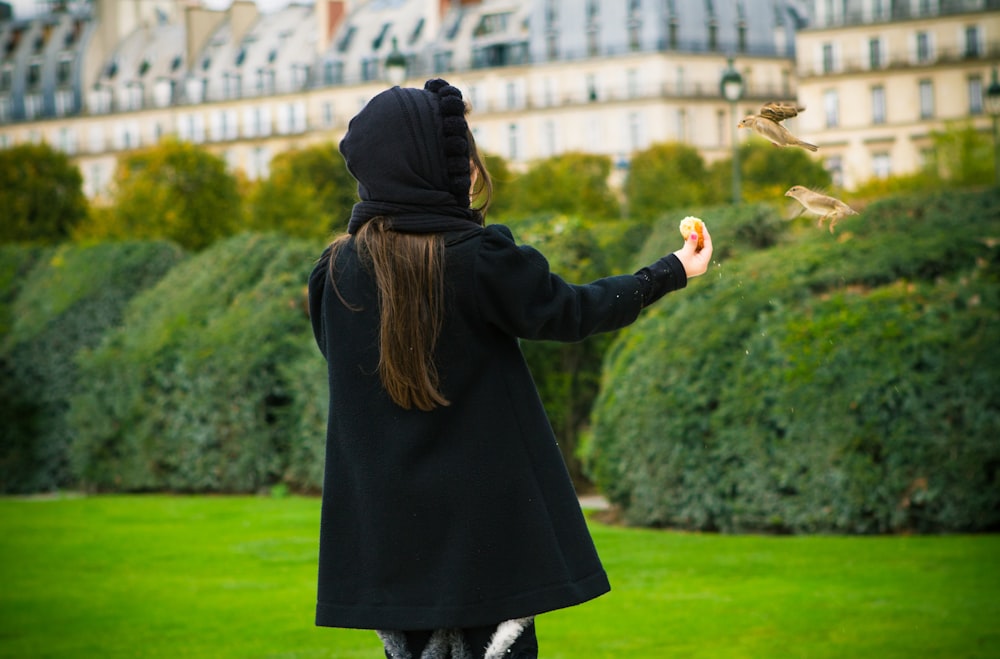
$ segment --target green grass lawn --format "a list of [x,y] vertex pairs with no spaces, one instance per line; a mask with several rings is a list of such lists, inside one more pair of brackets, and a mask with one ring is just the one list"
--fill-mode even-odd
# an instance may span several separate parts
[[[208,658],[381,657],[380,643],[372,632],[313,628],[319,501],[311,498],[104,496],[87,498],[0,499],[0,656],[23,658],[203,657]],[[543,658],[696,657],[925,658],[1000,657],[1000,536],[878,537],[783,537],[706,535],[619,528],[593,523],[593,533],[613,585],[612,593],[590,603],[539,617],[538,634]]]

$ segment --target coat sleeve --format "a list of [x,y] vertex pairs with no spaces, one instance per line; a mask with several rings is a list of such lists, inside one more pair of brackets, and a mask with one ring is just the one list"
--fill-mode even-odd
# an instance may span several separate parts
[[475,266],[474,283],[480,313],[486,321],[508,334],[528,339],[552,340],[569,342],[581,340],[593,334],[618,329],[635,321],[642,307],[642,297],[638,279],[633,274],[607,277],[582,285],[568,283],[552,272],[544,256],[532,247],[516,245],[509,229],[501,225],[491,225],[484,230]]
[[326,357],[323,305],[323,300],[327,283],[329,279],[329,268],[330,248],[326,248],[310,274],[308,285],[308,298],[310,319],[315,340],[321,352]]

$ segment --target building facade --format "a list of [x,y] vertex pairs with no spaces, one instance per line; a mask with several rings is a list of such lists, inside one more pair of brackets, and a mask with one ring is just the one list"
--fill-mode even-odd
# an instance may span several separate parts
[[991,71],[1000,61],[1000,2],[994,0],[916,0],[892,3],[881,0],[848,0],[842,3],[819,2],[813,24],[798,33],[796,72],[799,102],[808,108],[799,118],[802,132],[821,148],[818,154],[839,185],[850,189],[872,178],[911,173],[921,168],[933,146],[932,133],[954,124],[969,123],[984,132],[989,130],[991,120],[984,112],[984,94],[990,82]]
[[[985,4],[999,0],[917,0],[916,12],[877,14],[875,5],[819,0],[814,6],[789,0],[322,0],[261,14],[250,0],[236,0],[224,11],[211,11],[193,0],[98,0],[53,2],[49,11],[31,18],[4,17],[0,2],[0,147],[43,140],[70,154],[82,169],[87,195],[97,198],[108,189],[119,156],[171,135],[205,146],[252,179],[268,176],[268,164],[275,154],[315,142],[340,140],[352,115],[387,85],[385,61],[397,51],[407,63],[406,84],[415,85],[438,75],[462,88],[474,109],[469,121],[482,148],[521,168],[540,158],[577,150],[608,155],[623,172],[633,153],[658,142],[679,141],[693,145],[710,161],[732,153],[732,124],[767,100],[799,101],[809,110],[788,123],[793,132],[820,145],[818,156],[848,188],[871,176],[905,172],[918,166],[932,129],[947,119],[984,119],[974,97],[996,59],[1000,14]],[[731,58],[744,79],[744,94],[735,106],[722,99],[719,81]],[[920,104],[929,92],[934,102],[931,117]],[[861,21],[881,17],[872,27]]]

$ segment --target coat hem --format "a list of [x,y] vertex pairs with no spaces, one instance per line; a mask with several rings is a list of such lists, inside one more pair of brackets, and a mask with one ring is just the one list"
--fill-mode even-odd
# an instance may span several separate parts
[[364,629],[417,630],[470,627],[496,624],[505,620],[528,617],[586,602],[610,591],[610,585],[606,573],[602,570],[586,578],[567,584],[562,584],[487,602],[464,604],[391,605],[387,604],[339,603],[324,601],[317,602],[315,625],[323,627]]

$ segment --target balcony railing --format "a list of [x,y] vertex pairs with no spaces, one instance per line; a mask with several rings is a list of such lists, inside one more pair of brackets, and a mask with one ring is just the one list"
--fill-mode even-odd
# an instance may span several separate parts
[[929,3],[925,6],[913,6],[906,2],[894,3],[880,12],[870,11],[852,11],[840,16],[827,17],[823,21],[818,20],[807,29],[824,29],[865,25],[906,20],[926,19],[952,15],[969,14],[1000,10],[1000,0],[940,0],[937,4]]
[[920,58],[916,52],[895,52],[881,58],[879,64],[874,66],[869,56],[841,57],[827,64],[814,61],[798,61],[797,73],[801,78],[843,75],[856,75],[861,73],[894,71],[904,69],[949,66],[964,62],[995,61],[1000,57],[1000,41],[994,41],[982,47],[955,49],[937,49]]

